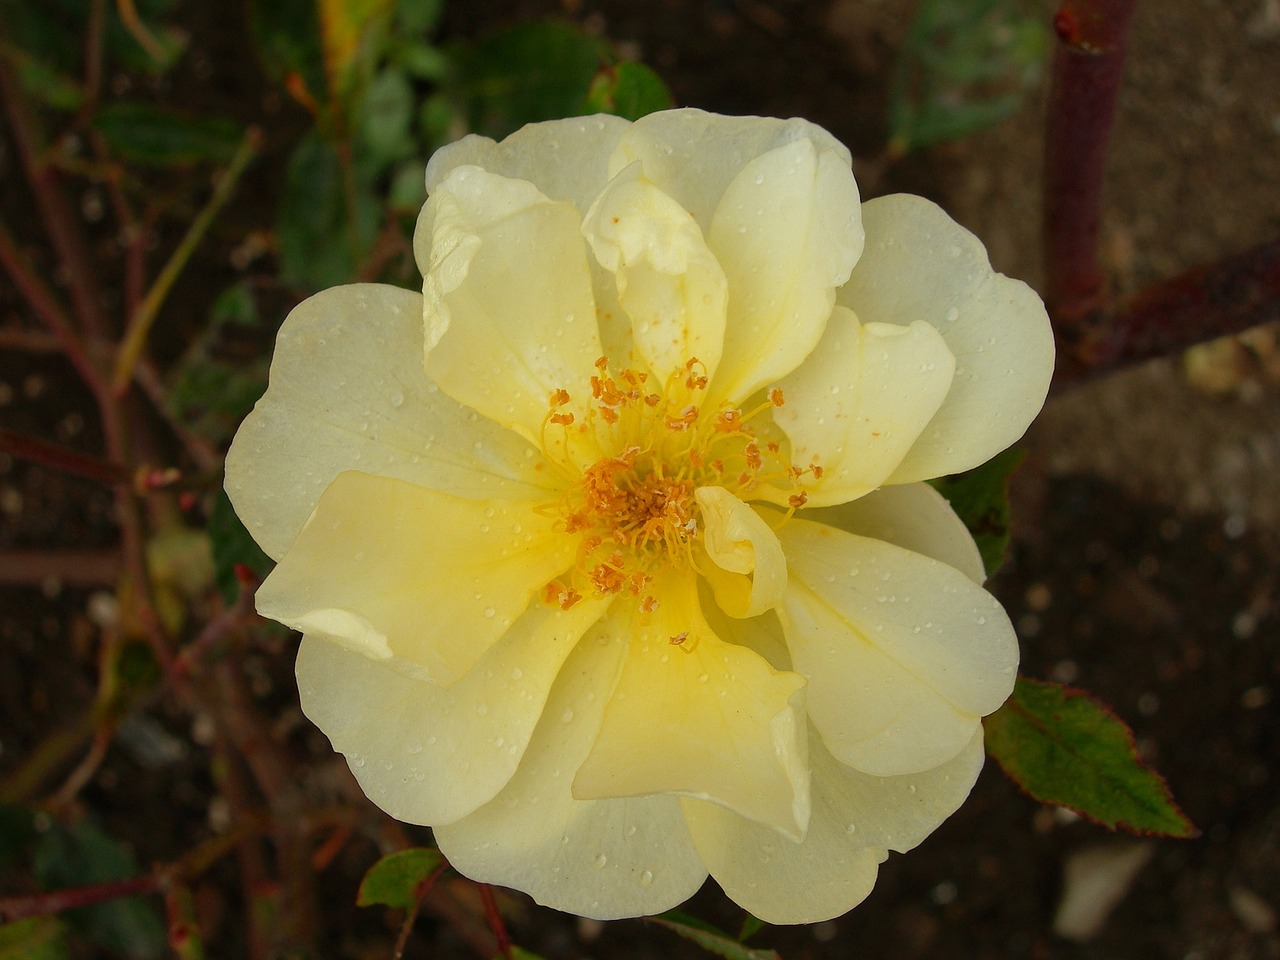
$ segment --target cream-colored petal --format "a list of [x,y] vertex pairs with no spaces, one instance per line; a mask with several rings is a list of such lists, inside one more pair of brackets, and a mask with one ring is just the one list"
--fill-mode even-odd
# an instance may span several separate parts
[[1047,315],[1038,295],[1023,283],[992,271],[983,244],[934,204],[917,196],[895,195],[872,200],[862,206],[868,246],[848,282],[838,292],[836,301],[854,310],[864,323],[877,321],[903,325],[924,320],[941,332],[956,359],[956,375],[946,400],[889,482],[904,483],[960,472],[981,464],[1020,437],[1043,404],[1053,370],[1054,346]]
[[803,520],[792,520],[779,531],[789,569],[788,589],[778,609],[796,670],[809,679],[809,717],[836,758],[861,771],[881,776],[915,773],[949,761],[970,740],[982,717],[998,708],[1012,690],[1018,659],[1016,638],[1007,616],[997,601],[956,568],[892,545]]
[[328,736],[336,751],[343,753],[366,795],[391,816],[403,821],[431,825],[460,819],[491,799],[508,783],[520,762],[561,665],[579,639],[602,613],[608,601],[585,599],[566,612],[540,604],[532,605],[457,683],[444,689],[318,636],[303,637],[296,666],[302,711]]
[[464,165],[478,166],[501,176],[529,181],[550,199],[571,201],[583,216],[609,179],[608,161],[619,140],[630,127],[629,121],[610,115],[596,115],[529,124],[499,142],[473,134],[440,148],[432,156],[427,166],[426,183],[429,192],[434,192],[453,170]]
[[835,301],[835,289],[846,282],[863,246],[858,192],[848,161],[842,152],[820,149],[807,137],[780,147],[750,161],[728,185],[714,213],[707,241],[727,276],[730,292],[724,350],[718,375],[712,381],[708,400],[739,401],[796,369],[819,342]]
[[242,521],[263,549],[276,560],[284,555],[333,478],[347,468],[394,477],[468,498],[545,498],[550,475],[535,448],[525,440],[461,406],[440,391],[423,372],[422,298],[419,293],[382,285],[363,284],[332,288],[297,305],[280,328],[266,392],[241,426],[226,457],[226,489]]
[[708,799],[795,836],[803,835],[808,815],[808,772],[806,764],[802,680],[797,674],[776,672],[756,653],[724,642],[711,632],[699,609],[695,579],[683,570],[655,580],[651,589],[662,605],[647,619],[629,603],[620,603],[604,627],[630,638],[623,670],[605,713],[598,737],[573,782],[574,795],[582,799],[676,793]]
[[573,775],[592,745],[625,653],[626,639],[596,630],[582,641],[566,661],[515,777],[497,797],[464,819],[434,829],[436,841],[452,865],[469,878],[521,889],[545,906],[601,920],[660,913],[684,901],[700,887],[707,874],[691,843],[676,796],[657,796],[602,800],[576,800],[569,791]]
[[599,196],[588,213],[582,229],[600,265],[612,275],[620,304],[629,317],[635,349],[661,381],[683,368],[692,357],[698,359],[707,375],[713,374],[720,360],[724,340],[727,287],[724,273],[704,241],[699,226],[682,207],[643,176],[640,164],[633,164],[618,175]]
[[721,116],[695,109],[680,109],[651,114],[635,122],[619,139],[608,163],[611,177],[635,161],[641,162],[648,177],[693,215],[705,233],[727,187],[748,163],[773,150],[799,140],[811,141],[819,152],[832,151],[848,168],[852,162],[848,150],[827,131],[802,119]]
[[982,557],[972,535],[944,497],[928,484],[916,483],[883,487],[849,503],[803,511],[804,519],[833,526],[859,536],[881,540],[951,565],[981,585],[986,578]]
[[786,563],[781,546],[774,532],[756,510],[722,487],[702,487],[694,490],[704,530],[704,548],[711,565],[703,571],[714,589],[717,603],[731,617],[742,618],[758,616],[776,605],[786,585]]
[[799,465],[819,464],[821,479],[803,478],[810,506],[825,506],[855,499],[879,487],[893,473],[942,404],[951,385],[955,363],[945,341],[935,329],[922,321],[904,327],[878,323],[862,324],[850,309],[835,307],[820,345],[805,362],[779,383],[784,395],[784,405],[773,410],[774,419],[791,440],[793,461]]
[[321,634],[375,659],[396,658],[417,668],[422,678],[447,687],[465,675],[529,605],[534,594],[573,563],[577,543],[528,502],[466,500],[398,480],[347,471],[337,477],[322,496],[310,521],[255,595],[258,611],[295,629]]
[[807,836],[799,844],[714,805],[694,800],[682,801],[693,841],[715,880],[736,903],[769,923],[812,923],[839,916],[861,902],[873,888],[879,864],[890,849],[904,851],[916,845],[959,807],[969,792],[983,762],[982,737],[979,730],[952,761],[919,774],[882,778],[856,772],[833,758],[816,735],[811,737],[810,753],[813,775],[813,811]]
[[[578,398],[585,397],[585,380],[601,353],[586,245],[579,228],[580,217],[571,202],[549,200],[528,182],[496,176],[474,166],[455,168],[424,204],[415,241],[423,266],[426,370],[431,379],[457,401],[536,442],[550,408],[550,396],[562,388]],[[565,410],[583,409],[583,399],[577,399]]]

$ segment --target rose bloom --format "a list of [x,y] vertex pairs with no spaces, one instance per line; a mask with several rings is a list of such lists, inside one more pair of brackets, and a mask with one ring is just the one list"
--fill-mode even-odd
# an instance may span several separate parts
[[278,565],[257,592],[258,611],[304,633],[296,667],[303,709],[346,757],[366,795],[395,818],[432,826],[440,849],[464,876],[516,888],[557,909],[601,919],[657,913],[686,900],[710,874],[739,905],[770,923],[812,922],[842,914],[867,896],[886,853],[914,848],[964,801],[983,763],[982,719],[1011,693],[1019,654],[1007,615],[986,591],[976,544],[945,500],[923,481],[978,466],[1019,437],[1043,403],[1054,360],[1047,314],[1029,287],[993,272],[981,244],[930,201],[906,195],[860,202],[847,149],[812,123],[676,110],[631,123],[606,115],[530,125],[500,143],[470,135],[433,156],[414,243],[423,292],[360,284],[324,291],[298,306],[281,327],[267,392],[241,428],[227,458],[226,487],[244,524]]

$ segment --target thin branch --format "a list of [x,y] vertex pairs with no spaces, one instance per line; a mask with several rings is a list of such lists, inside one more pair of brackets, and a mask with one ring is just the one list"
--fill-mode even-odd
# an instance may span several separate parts
[[504,922],[497,904],[492,886],[484,883],[477,883],[476,885],[484,907],[487,920],[497,942],[498,952],[504,960],[513,960],[512,945]]
[[1044,232],[1046,267],[1046,301],[1060,333],[1068,339],[1106,304],[1106,290],[1097,252],[1107,149],[1125,62],[1127,36],[1137,0],[1064,0],[1053,21],[1059,41],[1054,57],[1047,115],[1044,190]]
[[145,346],[146,340],[159,310],[173,285],[216,217],[231,196],[241,176],[261,146],[262,134],[252,127],[246,134],[210,199],[197,216],[144,297],[138,309],[130,318],[124,338],[116,358],[113,380],[114,388],[121,393],[126,390]]
[[123,465],[82,453],[60,445],[0,428],[0,451],[26,459],[56,470],[105,484],[129,484],[133,478],[132,471]]
[[78,587],[105,587],[113,585],[118,579],[121,567],[120,550],[113,548],[97,549],[42,550],[0,550],[0,584],[38,586],[52,580]]

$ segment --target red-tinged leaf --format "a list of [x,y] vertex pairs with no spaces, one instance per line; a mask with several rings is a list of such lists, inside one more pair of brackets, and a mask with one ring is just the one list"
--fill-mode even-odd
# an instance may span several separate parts
[[443,859],[438,850],[430,848],[412,848],[387,855],[374,864],[366,873],[359,888],[357,902],[359,906],[383,905],[400,909],[410,909],[417,903],[419,885],[442,865]]
[[1025,792],[1040,802],[1065,807],[1096,823],[1136,833],[1187,838],[1198,833],[1177,805],[1162,777],[1138,759],[1132,733],[1107,705],[1081,690],[1019,677],[1012,697],[984,722],[987,751]]

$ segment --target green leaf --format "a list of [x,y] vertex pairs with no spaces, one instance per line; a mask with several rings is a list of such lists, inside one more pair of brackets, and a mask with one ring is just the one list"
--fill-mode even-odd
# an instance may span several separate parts
[[1010,448],[978,467],[965,473],[932,481],[932,485],[947,499],[976,540],[988,578],[1002,566],[1010,537],[1010,513],[1008,499],[1009,478],[1026,455],[1020,449]]
[[680,911],[673,910],[648,919],[696,943],[704,949],[728,960],[780,960],[779,954],[774,950],[748,948],[727,933],[707,923]]
[[261,579],[265,579],[274,566],[274,562],[257,544],[241,522],[224,491],[219,489],[210,514],[208,532],[212,543],[215,583],[224,600],[229,603],[234,601],[240,589],[235,569],[238,564],[245,564]]
[[410,909],[418,901],[418,888],[444,861],[439,851],[432,848],[412,848],[384,856],[367,871],[360,885],[357,898],[357,906],[383,905],[399,909]]
[[[520,946],[512,945],[510,948],[510,953],[512,960],[544,960],[541,956]],[[503,954],[499,953],[491,960],[503,960]]]
[[36,916],[0,926],[0,960],[65,960],[69,955],[65,941],[65,927],[57,918],[50,916]]
[[922,0],[891,74],[888,106],[891,152],[901,155],[941,141],[965,136],[991,125],[1016,111],[1027,93],[1038,84],[1051,42],[1041,7],[1033,0]]
[[394,6],[394,0],[317,0],[325,68],[330,96],[351,107],[353,96],[363,89],[379,53]]
[[189,117],[178,112],[142,103],[112,102],[104,106],[94,119],[94,125],[102,134],[113,151],[123,159],[154,167],[167,167],[198,162],[225,163],[234,155],[242,137],[242,130],[232,121],[209,117]]
[[402,67],[404,71],[418,80],[434,82],[438,81],[447,75],[452,66],[452,62],[447,54],[439,48],[428,44],[416,42],[398,45],[390,53],[391,59]]
[[316,102],[326,100],[326,91],[324,59],[316,0],[248,0],[249,30],[259,60],[266,74],[277,83],[287,84],[292,75]]
[[[33,871],[43,889],[50,890],[128,878],[139,873],[134,857],[123,844],[89,823],[83,821],[71,827],[56,825],[42,835],[37,843]],[[161,957],[165,951],[165,930],[155,906],[142,896],[132,896],[68,911],[64,915],[70,924],[99,945],[117,953],[148,960]]]
[[78,109],[83,102],[83,91],[77,82],[45,63],[32,57],[22,56],[16,57],[18,78],[24,90],[46,104],[54,108],[70,112]]
[[411,134],[415,110],[415,95],[409,79],[401,69],[388,67],[381,71],[368,88],[357,115],[357,135],[361,144],[374,160],[379,170],[389,164],[414,154],[416,147]]
[[398,0],[395,4],[395,27],[397,31],[414,39],[420,39],[437,25],[443,9],[443,0]]
[[472,46],[454,48],[454,70],[441,86],[474,132],[501,138],[524,124],[580,114],[589,89],[599,67],[612,59],[609,44],[567,23],[551,21],[518,24]]
[[1138,759],[1131,730],[1105,704],[1082,691],[1019,676],[1012,696],[997,712],[984,719],[986,748],[1010,777],[1033,798],[1044,803],[1065,807],[1100,825],[1140,833],[1188,838],[1198,833],[1174,801],[1162,777]]
[[623,61],[615,66],[602,68],[597,74],[590,87],[583,109],[585,113],[610,113],[634,121],[647,114],[671,108],[673,104],[671,93],[662,79],[648,67],[635,61]]
[[753,936],[767,925],[765,922],[747,912],[737,938],[740,942],[744,942]]

